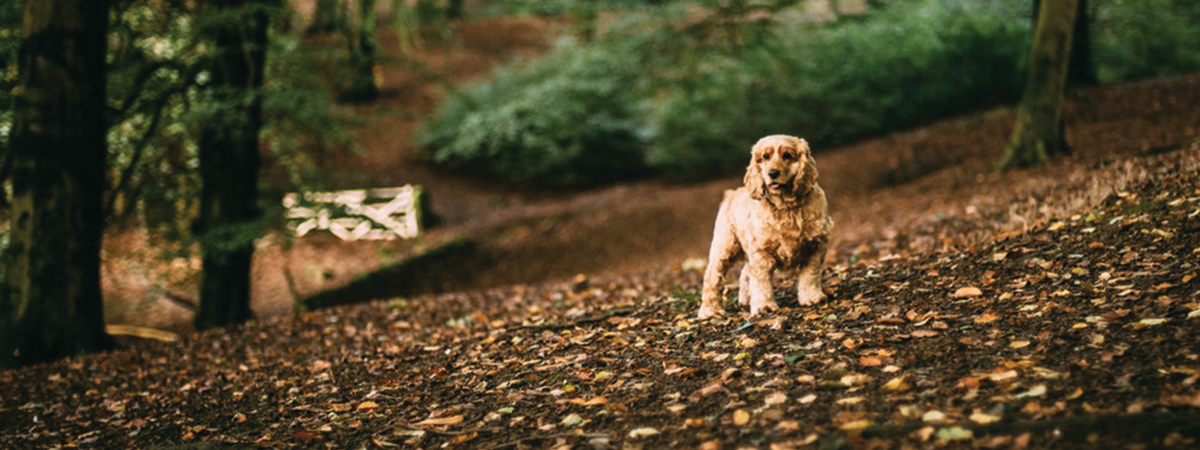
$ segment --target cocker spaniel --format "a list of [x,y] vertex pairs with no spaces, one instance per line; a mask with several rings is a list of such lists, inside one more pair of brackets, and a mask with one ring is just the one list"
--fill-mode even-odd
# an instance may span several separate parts
[[697,316],[702,319],[725,314],[721,302],[721,291],[726,270],[744,254],[747,261],[740,274],[738,301],[743,305],[749,304],[751,316],[777,308],[773,292],[772,277],[774,270],[799,269],[798,285],[798,300],[801,305],[816,304],[826,299],[821,287],[821,274],[833,221],[828,215],[825,192],[817,185],[818,172],[805,139],[783,135],[772,135],[760,139],[751,150],[751,160],[746,170],[743,187],[725,192],[717,217],[702,289],[702,302]]

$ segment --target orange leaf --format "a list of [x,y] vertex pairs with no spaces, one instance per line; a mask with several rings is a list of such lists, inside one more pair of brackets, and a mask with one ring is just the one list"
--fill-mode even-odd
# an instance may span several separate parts
[[456,425],[464,421],[464,417],[461,415],[427,419],[417,423],[414,425],[421,426],[443,426]]
[[911,336],[915,338],[924,338],[937,336],[941,333],[931,330],[916,330],[911,333]]
[[361,403],[356,407],[356,411],[362,412],[363,411],[369,411],[377,409],[379,406],[378,404],[372,401],[366,401]]
[[860,365],[868,367],[873,367],[882,365],[882,361],[879,357],[871,356],[865,356],[860,359]]
[[956,298],[964,298],[977,297],[982,295],[982,291],[976,287],[969,286],[960,288],[954,292],[953,297]]
[[986,313],[975,317],[973,322],[976,324],[984,324],[992,322],[998,320],[999,316],[995,314],[990,313]]

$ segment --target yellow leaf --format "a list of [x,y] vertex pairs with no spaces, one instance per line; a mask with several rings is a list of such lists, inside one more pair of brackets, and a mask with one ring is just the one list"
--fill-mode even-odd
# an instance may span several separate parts
[[743,426],[747,424],[750,420],[750,413],[743,409],[739,409],[733,412],[733,424],[737,426]]
[[911,386],[907,383],[906,379],[907,375],[903,375],[905,376],[896,377],[890,380],[883,385],[883,388],[886,390],[900,392],[907,391]]
[[844,431],[852,431],[865,429],[871,425],[871,422],[868,420],[862,419],[864,420],[857,420],[849,422],[840,426],[839,428]]
[[1017,341],[1012,341],[1009,346],[1009,347],[1014,349],[1018,349],[1026,347],[1030,345],[1030,341],[1022,340],[1015,340]]

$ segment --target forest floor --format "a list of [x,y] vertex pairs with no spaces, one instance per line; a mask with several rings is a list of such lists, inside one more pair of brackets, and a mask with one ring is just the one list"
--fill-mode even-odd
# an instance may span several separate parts
[[[471,276],[434,293],[407,295],[293,315],[282,276],[256,278],[257,288],[283,293],[275,314],[260,302],[260,320],[237,328],[187,334],[175,342],[125,340],[121,349],[0,373],[0,448],[647,448],[1118,448],[1195,447],[1200,436],[1200,279],[1200,75],[1086,89],[1073,93],[1066,126],[1076,154],[1045,167],[999,174],[991,169],[1011,130],[1012,112],[1004,109],[972,115],[836,149],[814,149],[837,228],[824,280],[831,300],[813,307],[796,306],[789,276],[776,279],[780,312],[751,319],[731,304],[726,319],[695,321],[700,273],[720,192],[738,184],[739,177],[686,186],[647,181],[584,192],[545,192],[507,187],[437,171],[425,164],[408,139],[416,120],[436,103],[441,85],[394,68],[384,70],[390,93],[378,105],[360,107],[371,120],[360,136],[366,151],[335,164],[380,185],[415,182],[426,186],[443,221],[422,243],[356,244],[299,241],[288,248],[264,245],[255,273],[293,270],[298,283],[335,283],[417,248],[465,236],[477,241],[486,260]],[[550,24],[534,19],[459,24],[456,54],[430,44],[426,68],[455,74],[454,85],[481,77],[499,56],[543,49]],[[501,30],[526,44],[501,47],[489,30]],[[419,109],[403,114],[375,114],[402,105]]]

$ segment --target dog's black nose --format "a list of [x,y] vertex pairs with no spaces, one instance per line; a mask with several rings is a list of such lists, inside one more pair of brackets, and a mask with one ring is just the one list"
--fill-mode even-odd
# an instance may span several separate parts
[[771,170],[769,171],[768,172],[768,176],[772,179],[776,179],[779,175],[781,173],[777,170]]

